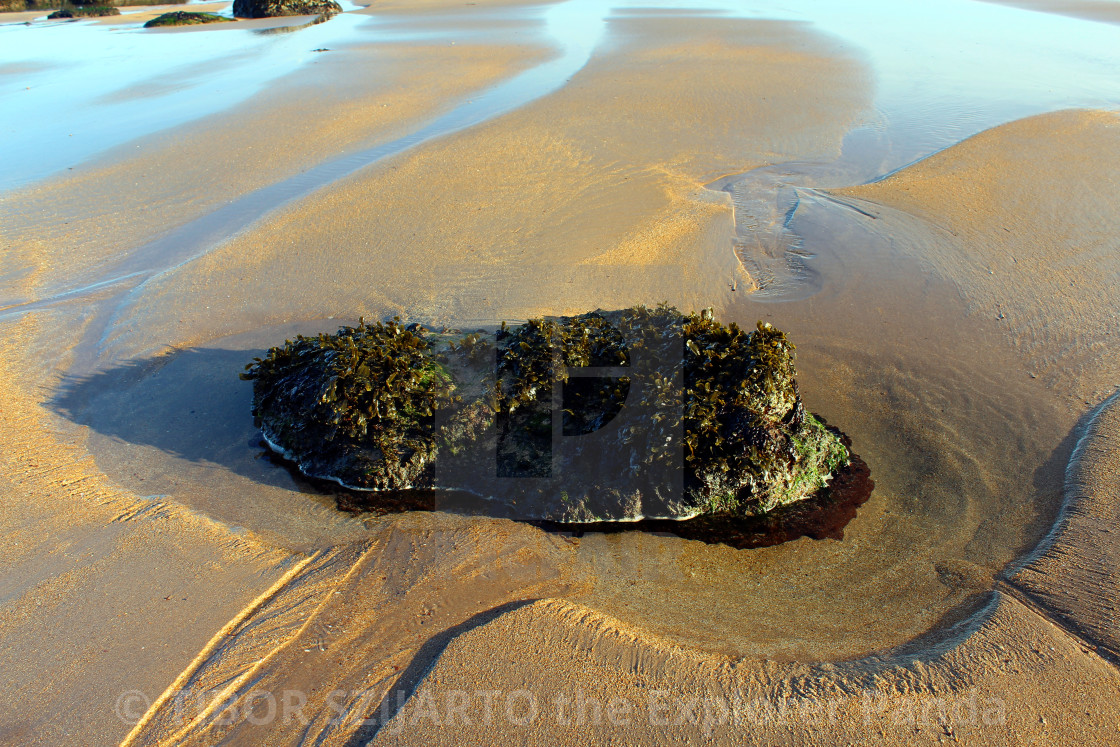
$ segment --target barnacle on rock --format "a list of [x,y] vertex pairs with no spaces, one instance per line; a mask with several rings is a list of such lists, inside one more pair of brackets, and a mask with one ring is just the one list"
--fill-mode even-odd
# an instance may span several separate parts
[[650,517],[683,518],[699,515],[755,516],[816,494],[850,458],[839,436],[803,407],[795,384],[794,347],[782,332],[760,321],[752,332],[716,321],[710,310],[686,315],[664,305],[533,320],[489,334],[432,330],[395,319],[287,342],[250,363],[242,377],[254,381],[253,412],[269,444],[308,474],[367,491],[437,486],[486,496],[495,510],[522,518],[582,522]]

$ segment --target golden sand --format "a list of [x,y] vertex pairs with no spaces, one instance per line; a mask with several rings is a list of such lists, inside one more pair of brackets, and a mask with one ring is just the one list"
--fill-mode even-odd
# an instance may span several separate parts
[[1012,576],[1012,581],[1082,635],[1114,660],[1120,657],[1120,633],[1117,602],[1120,595],[1116,583],[1120,544],[1117,540],[1120,499],[1120,395],[1115,394],[1092,413],[1088,423],[1078,431],[1079,438],[1067,475],[1064,510],[1054,532],[1025,566]]
[[322,53],[315,63],[230,113],[214,115],[186,128],[159,134],[125,146],[68,175],[4,195],[1,207],[6,245],[12,248],[0,261],[3,268],[37,266],[45,274],[36,280],[40,288],[74,281],[110,259],[121,256],[161,234],[246,193],[298,173],[323,160],[397,138],[448,107],[450,102],[541,60],[549,52],[535,47],[370,45]]
[[1108,0],[984,0],[990,2],[1012,6],[1033,11],[1050,13],[1088,20],[1111,23],[1120,23],[1120,9],[1115,2]]
[[[1114,455],[1108,411],[1099,418],[1080,453],[1064,530],[1026,569],[1006,581],[997,572],[1012,556],[966,561],[1016,538],[991,536],[1029,520],[1013,517],[1016,485],[1058,483],[1071,447],[1057,444],[1074,420],[1060,378],[1047,388],[1026,374],[1032,351],[976,301],[972,309],[920,287],[919,257],[953,278],[967,299],[984,275],[970,264],[999,255],[1001,247],[978,238],[962,246],[956,264],[930,250],[929,232],[971,235],[1001,211],[980,163],[1013,161],[1018,148],[1044,153],[1070,141],[1050,138],[1073,118],[1085,140],[1109,136],[1110,120],[1096,113],[1070,113],[998,128],[874,186],[837,193],[878,215],[873,221],[841,208],[838,220],[861,221],[870,235],[889,230],[902,256],[844,260],[859,273],[897,273],[898,298],[888,293],[865,300],[928,322],[914,342],[928,354],[872,347],[865,351],[887,391],[881,414],[842,387],[859,385],[863,365],[839,326],[833,340],[821,316],[814,323],[790,321],[811,352],[802,374],[807,401],[821,401],[821,390],[831,390],[836,403],[853,403],[834,417],[867,446],[884,490],[850,527],[846,541],[830,547],[805,541],[751,554],[746,563],[766,570],[753,596],[773,607],[731,617],[752,647],[724,653],[704,632],[723,603],[702,602],[729,550],[640,535],[584,538],[570,544],[506,522],[397,519],[381,526],[365,557],[409,557],[409,564],[388,563],[380,576],[348,561],[335,572],[322,565],[286,595],[337,578],[316,594],[321,603],[298,631],[279,616],[190,672],[199,681],[267,682],[272,691],[315,683],[353,693],[356,683],[372,683],[368,703],[348,702],[350,719],[384,713],[388,720],[361,733],[380,742],[424,743],[452,734],[463,743],[502,743],[533,739],[577,744],[590,733],[636,742],[711,735],[731,743],[745,735],[820,744],[956,739],[992,744],[1108,742],[1117,731],[1120,676],[1107,659],[1115,597],[1115,538],[1099,528],[1111,517]],[[902,466],[900,476],[923,473],[935,484],[959,473],[962,498],[986,484],[989,497],[965,509],[966,514],[1007,501],[1005,512],[984,521],[953,558],[951,526],[913,526],[917,532],[945,532],[927,557],[917,534],[907,541],[906,494],[875,450],[888,447],[891,461],[908,450],[885,443],[876,416],[893,422],[900,439],[927,439],[914,455],[935,454],[948,464]],[[829,598],[836,613],[853,600],[852,617],[882,638],[912,625],[925,576],[972,603],[925,635],[885,653],[852,658],[840,652],[859,643],[858,633],[827,633],[828,616],[815,601]],[[218,737],[288,739],[290,730],[205,719],[183,731],[171,731],[165,711],[136,733],[137,743],[160,743],[169,737],[200,745]],[[523,727],[484,722],[479,688],[530,694],[542,711]],[[866,566],[883,542],[898,575],[880,572],[872,581],[887,585],[877,593],[858,577],[823,580],[854,545]],[[1057,214],[1074,171],[1052,172],[1017,206],[1023,214]],[[976,448],[1015,449],[1012,436],[998,432],[1010,417],[1018,431],[1056,449],[1052,460],[1031,478],[1046,453],[980,454]],[[936,196],[938,166],[959,163],[956,187],[946,187],[941,200],[911,198],[910,212],[887,212],[920,187]],[[570,709],[589,699],[638,709],[621,723],[587,710],[581,724]],[[271,641],[270,662],[263,671],[235,652],[262,638]],[[952,356],[953,327],[964,323],[984,348]],[[315,728],[327,743],[344,743],[358,726],[353,720]],[[904,347],[885,325],[914,325],[915,319],[885,318],[863,311],[864,323]],[[1005,287],[1012,298],[1030,297],[1049,283],[1045,275]],[[500,536],[514,565],[485,562],[490,535]],[[448,698],[473,698],[468,724],[447,715]],[[828,320],[847,301],[842,290],[836,299],[810,302]],[[374,625],[345,626],[341,621],[410,611],[418,611]],[[759,653],[784,634],[792,659]],[[1040,258],[1057,242],[1044,234],[1023,256]],[[485,569],[498,574],[509,594],[491,598]],[[888,599],[892,583],[900,606],[860,607],[877,598]],[[733,725],[718,704],[747,703]],[[985,472],[985,465],[1008,467],[1022,461],[1023,474]],[[786,630],[765,631],[776,610],[786,615]],[[655,591],[686,583],[668,605]],[[1102,351],[1090,329],[1078,338],[1089,350]],[[954,197],[961,183],[974,189],[966,206]],[[450,635],[413,633],[429,621]],[[691,721],[687,710],[692,698],[708,698]],[[671,710],[649,717],[650,697]],[[384,640],[416,641],[415,648],[386,647]],[[321,692],[312,698],[320,712],[331,708]],[[1099,176],[1086,182],[1093,193],[1109,181]],[[252,688],[239,684],[232,692],[244,701]],[[732,583],[742,585],[752,571],[744,566]],[[977,422],[991,425],[991,433],[971,433]],[[275,599],[276,610],[294,609],[282,596]],[[450,566],[464,571],[453,579],[441,571]],[[320,662],[338,656],[328,675]],[[992,382],[970,380],[986,369]],[[550,598],[524,607],[518,599]],[[909,553],[890,545],[901,537]],[[397,686],[409,697],[397,705]],[[883,372],[899,365],[896,380]]]
[[[187,509],[171,495],[134,494],[103,474],[88,455],[88,431],[52,413],[47,403],[99,298],[96,294],[32,317],[2,322],[4,344],[0,355],[4,380],[1,520],[12,538],[2,557],[5,603],[0,618],[5,643],[2,710],[3,740],[25,744],[122,738],[129,728],[104,700],[133,689],[157,695],[184,670],[216,632],[285,573],[301,556],[262,545],[253,533]],[[540,48],[363,48],[312,67],[312,72],[338,79],[335,87],[323,87],[314,76],[295,75],[284,84],[281,100],[263,95],[231,114],[216,116],[170,135],[158,135],[70,176],[3,196],[3,272],[9,293],[35,297],[74,283],[99,264],[227,200],[337,154],[396,136],[447,106],[450,99],[505,76],[545,54]],[[379,76],[337,74],[375,64]]]
[[131,494],[104,478],[86,449],[82,432],[49,416],[42,404],[43,385],[53,377],[50,370],[61,365],[60,351],[45,343],[44,327],[59,321],[58,314],[4,324],[4,344],[0,352],[0,375],[6,383],[0,425],[4,446],[0,453],[0,487],[5,501],[0,516],[7,540],[1,557],[4,603],[0,613],[2,692],[0,696],[4,742],[26,744],[69,741],[74,734],[121,734],[120,723],[105,695],[137,689],[158,692],[190,662],[210,636],[291,564],[290,555],[267,548],[171,501]]
[[[13,539],[3,551],[1,739],[25,744],[92,743],[166,744],[350,742],[356,732],[389,743],[581,743],[608,735],[631,744],[710,736],[720,742],[901,743],[958,739],[982,744],[1110,743],[1120,727],[1120,674],[1102,654],[1115,653],[1116,535],[1099,531],[1115,512],[1115,406],[1097,414],[1071,475],[1062,530],[1009,579],[1003,573],[1053,521],[1077,419],[1112,390],[1118,212],[1112,196],[1119,160],[1115,114],[1071,111],[1015,122],[981,134],[879,183],[833,192],[874,219],[830,202],[816,230],[833,233],[836,251],[819,261],[831,284],[818,296],[794,305],[755,305],[730,246],[734,218],[726,196],[702,188],[715,177],[785,160],[830,157],[870,106],[867,73],[821,36],[784,24],[637,15],[611,20],[614,41],[560,91],[501,118],[370,167],[270,216],[240,236],[143,284],[112,317],[99,355],[140,361],[79,383],[62,379],[103,308],[117,308],[112,287],[0,323],[4,408],[0,413],[0,523]],[[434,322],[510,319],[662,300],[777,321],[798,340],[805,400],[853,435],[880,485],[841,543],[801,540],[754,554],[646,534],[565,538],[520,523],[416,513],[366,523],[337,515],[281,478],[263,485],[209,441],[223,440],[250,462],[246,388],[233,380],[240,359],[301,323],[395,313]],[[543,58],[538,48],[386,46],[341,51],[246,105],[57,180],[4,197],[2,277],[29,299],[96,275],[97,266],[228,200],[336,155],[401,135],[459,98]],[[543,715],[520,729],[507,718],[446,725],[446,696],[485,689],[531,691]],[[222,718],[224,700],[244,706],[255,690],[304,692],[312,724]],[[731,700],[735,696],[785,709],[784,717],[728,723],[674,720],[690,697]],[[627,724],[558,721],[555,698],[580,696],[639,708]],[[134,726],[112,713],[118,694],[141,689],[153,705]],[[183,719],[173,695],[184,687],[221,695]],[[837,718],[790,715],[791,701],[825,704]],[[677,706],[666,724],[647,716],[652,692]],[[347,720],[332,723],[332,689],[342,692]],[[381,730],[356,723],[388,702]],[[341,75],[374,64],[388,77]],[[72,411],[59,407],[58,393],[77,390]],[[426,692],[444,715],[422,717]]]
[[1120,266],[1115,259],[1120,248],[1120,214],[1115,210],[1114,185],[1120,177],[1120,115],[1102,111],[1064,111],[1019,120],[979,134],[882,181],[835,192],[876,203],[876,230],[904,232],[914,247],[909,251],[960,288],[980,315],[1002,322],[1011,341],[1025,353],[1030,372],[1063,391],[1071,391],[1071,406],[1082,412],[1085,402],[1099,402],[1120,384],[1120,349],[1116,344],[1116,288],[1120,286]]
[[[734,222],[727,198],[701,187],[719,175],[795,156],[835,154],[844,131],[863,113],[864,75],[854,62],[807,51],[829,43],[781,24],[702,20],[625,18],[612,22],[622,44],[594,60],[563,89],[531,106],[362,172],[312,196],[190,264],[153,281],[135,296],[108,337],[113,355],[152,353],[169,340],[185,344],[299,318],[353,318],[397,313],[435,323],[490,321],[667,300],[688,308],[726,303],[735,288],[751,284],[726,246]],[[297,279],[301,292],[278,299],[275,290]],[[230,277],[236,277],[237,292],[230,295]],[[660,41],[672,32],[672,45]]]

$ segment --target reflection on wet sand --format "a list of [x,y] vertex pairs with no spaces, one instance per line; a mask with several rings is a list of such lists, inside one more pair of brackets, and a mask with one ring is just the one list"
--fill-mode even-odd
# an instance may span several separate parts
[[[3,328],[0,487],[13,536],[4,609],[14,647],[0,670],[25,681],[92,682],[40,703],[0,702],[22,741],[49,743],[48,720],[76,734],[127,735],[105,697],[143,685],[154,705],[129,736],[134,744],[386,739],[427,687],[483,682],[548,691],[565,683],[599,694],[709,687],[848,698],[855,709],[867,693],[965,694],[969,686],[995,687],[1007,703],[1006,740],[1053,739],[1062,714],[1092,710],[1078,738],[1108,741],[1120,678],[1079,636],[1103,636],[1107,614],[1083,598],[1110,593],[1109,577],[1073,570],[1069,594],[1048,591],[1075,553],[1007,575],[1054,524],[1079,416],[1111,392],[1119,215],[1111,198],[1120,163],[1114,113],[1069,112],[1006,124],[869,186],[855,187],[984,127],[1066,103],[1103,105],[1102,34],[1085,28],[1084,56],[1054,52],[1074,88],[1054,91],[1052,73],[1016,77],[1015,99],[973,112],[966,102],[1037,49],[1027,44],[959,87],[953,83],[976,51],[938,69],[925,99],[906,98],[901,32],[876,46],[858,20],[819,9],[820,26],[638,10],[606,14],[606,39],[545,94],[319,179],[196,242],[175,231],[298,172],[420,132],[466,96],[509,81],[550,54],[508,43],[527,25],[541,31],[541,10],[512,10],[506,32],[472,30],[473,50],[449,52],[456,28],[438,27],[438,12],[384,4],[416,37],[392,51],[351,49],[323,67],[338,72],[357,59],[390,68],[400,84],[363,88],[365,103],[331,124],[296,97],[252,105],[197,127],[218,137],[152,142],[152,155],[124,158],[4,196],[3,295]],[[379,516],[348,513],[264,458],[250,417],[250,387],[236,376],[253,354],[298,331],[333,330],[341,319],[399,314],[424,322],[475,323],[667,300],[687,309],[714,305],[743,326],[771,320],[795,341],[805,404],[847,432],[875,476],[875,493],[836,540],[803,538],[750,550],[633,530],[570,536],[511,521],[426,510]],[[307,692],[312,724],[228,722],[216,706],[184,722],[167,694],[187,685],[245,701],[254,687]],[[236,137],[247,123],[259,126],[293,106],[326,135],[267,139],[256,154]],[[895,30],[917,27],[916,64],[941,47],[945,24],[923,30],[893,4],[882,17]],[[80,667],[56,656],[78,626],[93,633]],[[997,5],[952,3],[963,18],[1020,18]],[[913,736],[878,711],[869,718],[899,743]],[[1081,509],[1063,537],[1084,535],[1095,510]],[[411,724],[408,739],[435,742],[434,723]],[[657,739],[644,722],[618,734],[632,741]],[[339,720],[326,697],[333,689],[349,693]],[[310,39],[333,24],[265,39]],[[805,3],[768,14],[807,18]],[[383,721],[360,724],[387,702]],[[504,38],[497,63],[484,51]],[[465,76],[449,84],[444,62]]]

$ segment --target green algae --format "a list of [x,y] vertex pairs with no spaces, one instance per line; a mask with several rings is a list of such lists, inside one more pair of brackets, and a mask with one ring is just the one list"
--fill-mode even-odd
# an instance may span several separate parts
[[48,15],[47,20],[55,20],[85,17],[100,17],[120,15],[120,11],[116,7],[106,6],[95,6],[82,5],[73,7],[65,7]]
[[[683,518],[700,514],[754,516],[817,494],[850,457],[839,437],[803,408],[795,382],[794,347],[782,332],[760,321],[752,331],[716,321],[710,310],[686,315],[664,305],[533,320],[494,333],[439,331],[393,321],[341,328],[336,334],[290,339],[250,364],[241,378],[254,381],[253,413],[268,442],[308,474],[367,491],[439,487],[486,493],[526,512],[582,521],[649,515]],[[640,474],[676,475],[674,489],[635,479]],[[576,446],[556,452],[558,440]],[[569,438],[590,434],[599,440]]]
[[344,327],[335,335],[300,336],[254,360],[241,378],[255,381],[254,415],[267,423],[266,437],[280,448],[305,460],[332,465],[338,474],[324,473],[313,476],[330,477],[367,489],[403,489],[417,483],[438,450],[431,431],[435,410],[452,404],[454,384],[448,370],[432,355],[432,346],[420,328],[405,329],[396,318],[388,323],[360,324],[357,328]]
[[233,19],[213,13],[200,12],[175,11],[163,14],[146,22],[143,28],[153,28],[194,25],[225,22],[231,22]]

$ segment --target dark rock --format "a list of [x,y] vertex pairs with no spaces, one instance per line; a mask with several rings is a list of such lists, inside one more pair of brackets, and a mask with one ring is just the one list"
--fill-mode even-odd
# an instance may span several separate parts
[[213,13],[176,11],[163,14],[144,23],[144,28],[152,28],[195,25],[233,21],[233,19]]
[[47,20],[67,19],[81,17],[99,17],[120,15],[119,9],[115,7],[103,6],[81,6],[70,8],[64,8],[47,15]]
[[233,14],[239,18],[257,18],[287,16],[314,15],[332,15],[342,12],[341,6],[333,0],[235,0],[233,7]]
[[269,445],[312,477],[328,479],[357,490],[390,491],[435,487],[488,499],[484,512],[523,519],[580,522],[709,516],[753,517],[816,495],[850,456],[840,437],[802,407],[794,378],[793,347],[782,332],[760,322],[752,333],[715,321],[710,313],[684,315],[669,306],[533,320],[492,334],[439,332],[395,321],[341,328],[337,334],[291,340],[249,365],[242,377],[254,381],[254,414]]
[[[874,487],[869,467],[851,448],[850,438],[830,427],[849,450],[849,463],[836,472],[826,487],[809,498],[778,507],[769,512],[748,516],[720,514],[703,514],[687,520],[650,520],[571,524],[546,521],[532,522],[543,529],[579,537],[587,533],[612,533],[638,531],[673,535],[710,544],[724,544],[739,549],[767,547],[805,537],[817,540],[829,539],[842,540],[844,527],[855,517],[859,508],[869,499]],[[338,505],[345,510],[346,504],[340,500]]]

